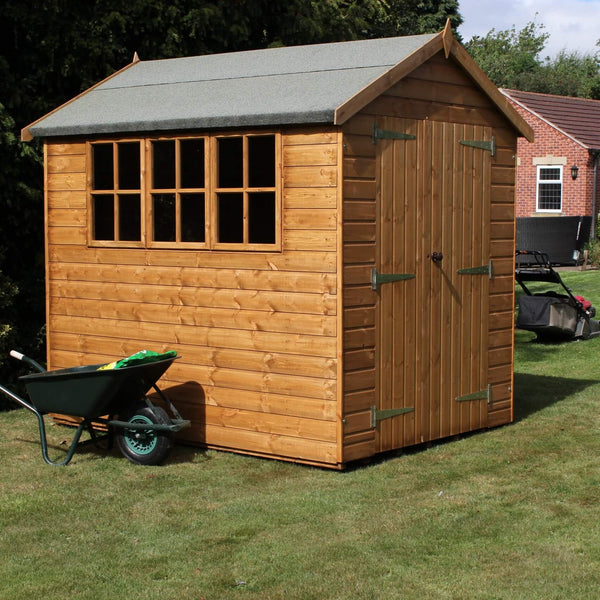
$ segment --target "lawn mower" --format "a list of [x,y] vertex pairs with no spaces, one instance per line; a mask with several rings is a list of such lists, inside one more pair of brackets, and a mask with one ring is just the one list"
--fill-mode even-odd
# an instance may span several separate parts
[[[576,339],[585,339],[600,335],[600,322],[593,318],[597,312],[589,300],[574,294],[565,284],[560,275],[553,267],[547,253],[531,250],[517,250],[516,256],[515,279],[525,293],[518,298],[518,313],[516,324],[517,328],[536,332],[538,341],[549,342]],[[554,284],[557,289],[534,293],[525,284],[540,283]]]

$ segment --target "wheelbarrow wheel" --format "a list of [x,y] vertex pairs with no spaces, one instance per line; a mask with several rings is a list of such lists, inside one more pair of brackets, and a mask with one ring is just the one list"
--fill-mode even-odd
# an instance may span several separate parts
[[166,412],[160,407],[151,408],[144,404],[137,407],[133,410],[120,417],[122,421],[138,424],[146,424],[150,426],[148,430],[144,429],[117,428],[115,432],[117,444],[122,454],[133,463],[143,465],[156,465],[163,461],[171,450],[172,440],[170,432],[152,430],[151,425],[169,424],[170,420]]

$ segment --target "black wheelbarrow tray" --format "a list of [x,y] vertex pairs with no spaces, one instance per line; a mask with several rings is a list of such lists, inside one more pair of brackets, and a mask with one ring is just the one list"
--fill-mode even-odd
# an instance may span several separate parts
[[[156,384],[177,357],[173,356],[151,362],[115,369],[98,370],[105,364],[93,365],[47,371],[35,361],[13,350],[10,355],[25,362],[41,372],[18,378],[25,384],[31,402],[26,401],[0,384],[0,391],[36,415],[39,425],[43,459],[49,464],[61,466],[68,464],[78,446],[107,440],[110,449],[114,436],[122,454],[135,464],[154,465],[164,460],[172,447],[172,434],[190,425],[190,421],[182,419],[176,408]],[[49,458],[44,421],[44,414],[55,413],[81,419],[64,461],[53,461]],[[152,403],[146,394],[153,388],[174,417],[170,418],[163,408]],[[102,425],[109,433],[99,436],[93,425]],[[84,430],[88,431],[91,439],[83,442],[78,442]]]

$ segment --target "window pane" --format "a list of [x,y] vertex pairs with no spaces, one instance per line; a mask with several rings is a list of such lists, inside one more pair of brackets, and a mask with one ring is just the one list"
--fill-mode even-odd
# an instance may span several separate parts
[[263,193],[253,193],[249,194],[249,243],[254,244],[275,244],[275,238],[276,223],[275,216],[275,192],[265,192]]
[[165,141],[158,141],[152,142],[153,187],[155,189],[171,189],[175,188],[175,140],[167,140]]
[[243,243],[243,193],[230,193],[228,194],[218,194],[218,241],[224,243]]
[[94,144],[92,148],[93,174],[93,189],[100,190],[112,190],[114,186],[113,155],[113,145],[112,144]]
[[176,217],[175,194],[156,194],[152,196],[153,200],[153,239],[156,241],[175,241],[176,237],[175,229],[176,225]]
[[119,239],[125,241],[141,241],[140,194],[119,195]]
[[204,188],[205,173],[204,170],[205,163],[204,144],[204,139],[185,139],[180,141],[181,180],[181,188]]
[[117,147],[118,155],[118,171],[119,189],[126,190],[133,190],[140,189],[140,147],[139,142],[128,142],[126,143],[118,143]]
[[546,181],[551,180],[556,181],[560,181],[561,177],[561,168],[540,168],[539,173],[539,181]]
[[561,184],[559,183],[553,184],[539,183],[538,198],[538,208],[541,210],[561,210]]
[[223,188],[241,188],[243,185],[243,137],[233,137],[231,138],[222,138],[218,139],[218,187]]
[[181,208],[181,241],[186,242],[205,242],[205,207],[204,194],[181,194],[180,198]]
[[93,198],[93,240],[114,240],[114,200],[112,195],[95,195]]
[[248,138],[248,149],[249,153],[248,162],[249,187],[275,187],[275,136],[258,136]]

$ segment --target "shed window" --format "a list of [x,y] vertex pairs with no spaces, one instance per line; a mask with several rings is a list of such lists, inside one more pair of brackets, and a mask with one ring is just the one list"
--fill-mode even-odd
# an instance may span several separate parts
[[275,244],[277,223],[276,212],[276,149],[274,135],[244,135],[217,138],[217,174],[216,203],[217,223],[215,244],[239,245],[241,247],[255,247]]
[[278,143],[280,135],[273,133],[149,138],[143,140],[101,141],[89,143],[91,164],[89,182],[90,243],[99,245],[238,250],[277,250],[280,246],[280,211]]
[[537,173],[537,212],[560,212],[562,209],[562,166],[538,166]]
[[151,241],[157,243],[191,243],[204,246],[206,239],[206,182],[205,178],[206,138],[186,138],[182,139],[154,140],[150,142],[151,202],[151,220],[152,226]]
[[94,143],[91,147],[91,239],[100,242],[123,242],[139,245],[142,239],[141,198],[141,146],[140,141]]

